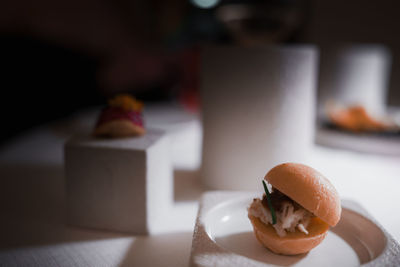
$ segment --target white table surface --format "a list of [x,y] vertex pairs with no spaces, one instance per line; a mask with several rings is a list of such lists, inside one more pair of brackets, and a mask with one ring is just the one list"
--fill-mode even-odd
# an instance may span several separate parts
[[[174,105],[152,105],[146,107],[145,117],[148,127],[165,129],[171,137],[172,143],[171,155],[174,163],[174,178],[175,200],[170,219],[166,220],[166,232],[152,236],[136,236],[81,228],[65,225],[64,179],[63,168],[63,143],[73,133],[91,131],[98,109],[94,109],[83,111],[63,121],[51,123],[31,130],[15,138],[0,149],[0,266],[188,266],[193,229],[197,211],[198,199],[203,191],[199,181],[198,169],[200,165],[201,154],[202,127],[197,115],[187,113]],[[349,151],[315,146],[309,164],[327,176],[337,188],[342,198],[353,199],[359,203],[383,225],[396,240],[400,241],[400,214],[398,206],[400,202],[400,157],[358,153]]]

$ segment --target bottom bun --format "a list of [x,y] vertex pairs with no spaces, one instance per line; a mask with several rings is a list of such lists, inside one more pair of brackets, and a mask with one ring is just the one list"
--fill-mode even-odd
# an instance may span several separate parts
[[124,137],[142,135],[146,132],[144,128],[137,125],[134,125],[131,121],[127,120],[111,120],[113,121],[106,122],[96,127],[94,131],[94,135],[97,136],[118,137]]
[[321,243],[326,236],[329,228],[329,225],[316,217],[312,218],[307,229],[309,233],[308,235],[297,230],[294,232],[287,232],[287,235],[283,237],[278,236],[275,230],[271,224],[265,224],[256,217],[249,215],[249,218],[253,226],[255,235],[259,242],[265,247],[278,254],[289,255],[293,255],[305,253],[309,251]]

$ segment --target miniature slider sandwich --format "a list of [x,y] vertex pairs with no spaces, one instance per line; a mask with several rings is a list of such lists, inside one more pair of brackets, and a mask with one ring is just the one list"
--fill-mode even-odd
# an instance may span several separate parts
[[284,163],[273,168],[267,173],[264,179],[272,186],[271,194],[264,180],[263,181],[265,193],[262,199],[254,199],[248,210],[248,216],[253,226],[254,232],[256,237],[261,244],[275,253],[287,255],[294,255],[308,252],[321,243],[326,236],[330,226],[334,226],[339,222],[341,214],[341,205],[339,196],[336,190],[330,182],[321,174],[312,168],[302,164],[292,163]]
[[137,136],[145,134],[145,131],[142,113],[143,103],[129,95],[123,94],[116,96],[110,100],[107,107],[102,110],[93,133],[94,136],[113,137],[120,137]]

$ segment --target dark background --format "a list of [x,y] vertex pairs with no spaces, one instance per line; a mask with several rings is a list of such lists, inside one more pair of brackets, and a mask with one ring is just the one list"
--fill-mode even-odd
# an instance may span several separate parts
[[[400,5],[398,1],[378,0],[367,1],[353,0],[320,1],[314,0],[248,1],[221,1],[209,8],[200,8],[194,1],[174,0],[170,1],[82,0],[59,1],[41,0],[34,1],[20,0],[3,0],[0,4],[0,78],[1,97],[0,114],[1,123],[0,142],[4,143],[17,134],[36,125],[64,117],[84,107],[104,104],[107,98],[118,92],[130,92],[147,101],[177,101],[196,110],[197,79],[196,79],[199,50],[202,45],[209,43],[227,43],[243,45],[256,45],[272,43],[315,43],[322,49],[336,43],[383,43],[392,51],[393,61],[388,100],[389,105],[400,105],[400,37],[399,33],[400,19],[398,12]],[[246,10],[239,16],[235,10]]]

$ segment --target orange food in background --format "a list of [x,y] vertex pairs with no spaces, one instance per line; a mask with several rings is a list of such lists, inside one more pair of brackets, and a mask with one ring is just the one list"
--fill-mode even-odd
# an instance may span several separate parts
[[119,94],[113,98],[108,101],[109,106],[111,107],[118,108],[116,107],[121,108],[127,111],[138,111],[138,112],[142,111],[143,107],[143,103],[142,102],[137,100],[130,95],[128,94]]
[[98,119],[94,130],[93,135],[99,137],[108,137],[115,138],[135,136],[140,136],[145,134],[144,122],[142,110],[143,110],[143,103],[137,100],[133,96],[126,94],[121,94],[116,96],[108,101],[108,106],[103,109]]
[[384,131],[390,128],[386,124],[382,122],[377,120],[370,115],[363,106],[353,106],[348,108],[332,111],[334,110],[328,110],[328,115],[331,121],[337,126],[346,130],[354,132],[363,132],[380,131]]

